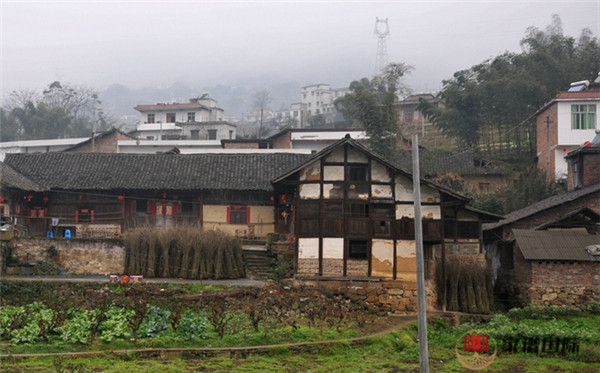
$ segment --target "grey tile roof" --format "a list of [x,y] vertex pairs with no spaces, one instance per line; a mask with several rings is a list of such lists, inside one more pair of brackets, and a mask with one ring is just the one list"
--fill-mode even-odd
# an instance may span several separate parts
[[570,202],[578,199],[587,197],[587,196],[600,191],[600,182],[580,189],[574,190],[550,197],[526,207],[512,212],[506,215],[505,218],[497,223],[487,224],[483,224],[483,230],[488,230],[497,228],[526,218],[541,212]]
[[596,259],[586,251],[586,247],[600,244],[600,235],[594,235],[590,234],[584,229],[558,229],[545,231],[537,230],[528,230],[514,229],[513,231],[517,244],[526,260],[559,260],[582,261],[596,261]]
[[0,183],[3,188],[9,188],[20,189],[26,191],[41,191],[44,189],[42,187],[32,180],[22,175],[16,171],[11,167],[1,162],[0,163]]
[[188,155],[146,154],[59,153],[45,153],[41,154],[8,154],[4,162],[26,177],[48,189],[79,190],[260,190],[272,191],[270,180],[301,163],[311,155],[303,154],[278,153],[270,154],[192,154]]

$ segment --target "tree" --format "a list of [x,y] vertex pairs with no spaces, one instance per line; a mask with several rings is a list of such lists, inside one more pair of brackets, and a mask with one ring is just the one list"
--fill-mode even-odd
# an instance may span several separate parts
[[398,99],[398,93],[406,89],[400,85],[401,78],[412,70],[412,67],[401,63],[392,63],[385,67],[382,74],[371,79],[365,78],[352,82],[349,87],[350,93],[336,100],[335,105],[337,110],[349,121],[364,128],[369,136],[369,147],[385,158],[392,161],[396,158],[395,146],[398,130],[398,115],[396,106]]
[[425,116],[447,136],[457,139],[461,145],[485,149],[489,154],[514,152],[519,156],[522,151],[521,147],[525,140],[529,139],[529,151],[533,153],[535,136],[533,122],[533,114],[545,103],[554,97],[558,91],[563,90],[572,82],[585,79],[594,80],[600,70],[600,46],[589,30],[584,29],[578,41],[563,35],[560,19],[556,14],[545,31],[532,27],[528,29],[525,36],[521,41],[522,53],[506,53],[485,61],[466,70],[456,72],[452,78],[443,82],[444,86],[440,95],[444,103],[444,107],[435,107],[425,101],[421,102],[418,108]]
[[101,103],[96,92],[92,88],[81,86],[70,86],[64,85],[59,82],[53,82],[39,95],[33,91],[12,92],[4,103],[1,114],[2,118],[2,141],[20,140],[48,139],[87,136],[97,131],[107,129],[114,123],[114,119],[105,116],[100,106]]
[[258,139],[262,138],[263,132],[263,121],[264,111],[268,109],[268,107],[272,100],[269,91],[265,90],[260,91],[255,93],[253,100],[253,108],[259,112],[260,118],[260,123],[258,133]]

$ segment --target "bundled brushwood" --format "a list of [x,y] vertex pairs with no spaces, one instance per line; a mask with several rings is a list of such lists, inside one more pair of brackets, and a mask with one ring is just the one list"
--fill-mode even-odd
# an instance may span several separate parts
[[447,302],[446,306],[449,311],[457,311],[471,313],[481,313],[486,314],[492,311],[493,298],[492,287],[492,280],[486,263],[470,260],[457,256],[450,256],[446,262],[446,278]]
[[146,277],[176,277],[190,279],[206,279],[239,278],[245,276],[244,265],[240,241],[220,231],[207,230],[194,226],[179,226],[170,228],[156,229],[151,227],[129,230],[124,237],[126,248],[125,269],[127,273],[142,275]]

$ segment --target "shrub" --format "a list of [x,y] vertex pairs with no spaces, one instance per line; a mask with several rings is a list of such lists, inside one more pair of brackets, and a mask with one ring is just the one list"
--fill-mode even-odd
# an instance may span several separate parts
[[591,302],[587,307],[587,311],[595,315],[600,315],[600,302]]

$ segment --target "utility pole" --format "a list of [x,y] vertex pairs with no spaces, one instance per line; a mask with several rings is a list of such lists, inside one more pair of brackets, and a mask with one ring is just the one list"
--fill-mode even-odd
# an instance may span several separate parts
[[414,207],[414,216],[415,236],[417,267],[417,284],[418,332],[420,363],[420,373],[429,373],[427,332],[426,299],[425,281],[424,278],[424,262],[423,245],[422,228],[421,205],[420,182],[419,160],[418,141],[418,135],[414,134],[412,140],[412,152]]
[[550,123],[551,125],[552,121],[550,121],[549,116],[547,116],[545,121],[546,125],[546,173],[548,177],[548,181],[551,181],[550,162]]

